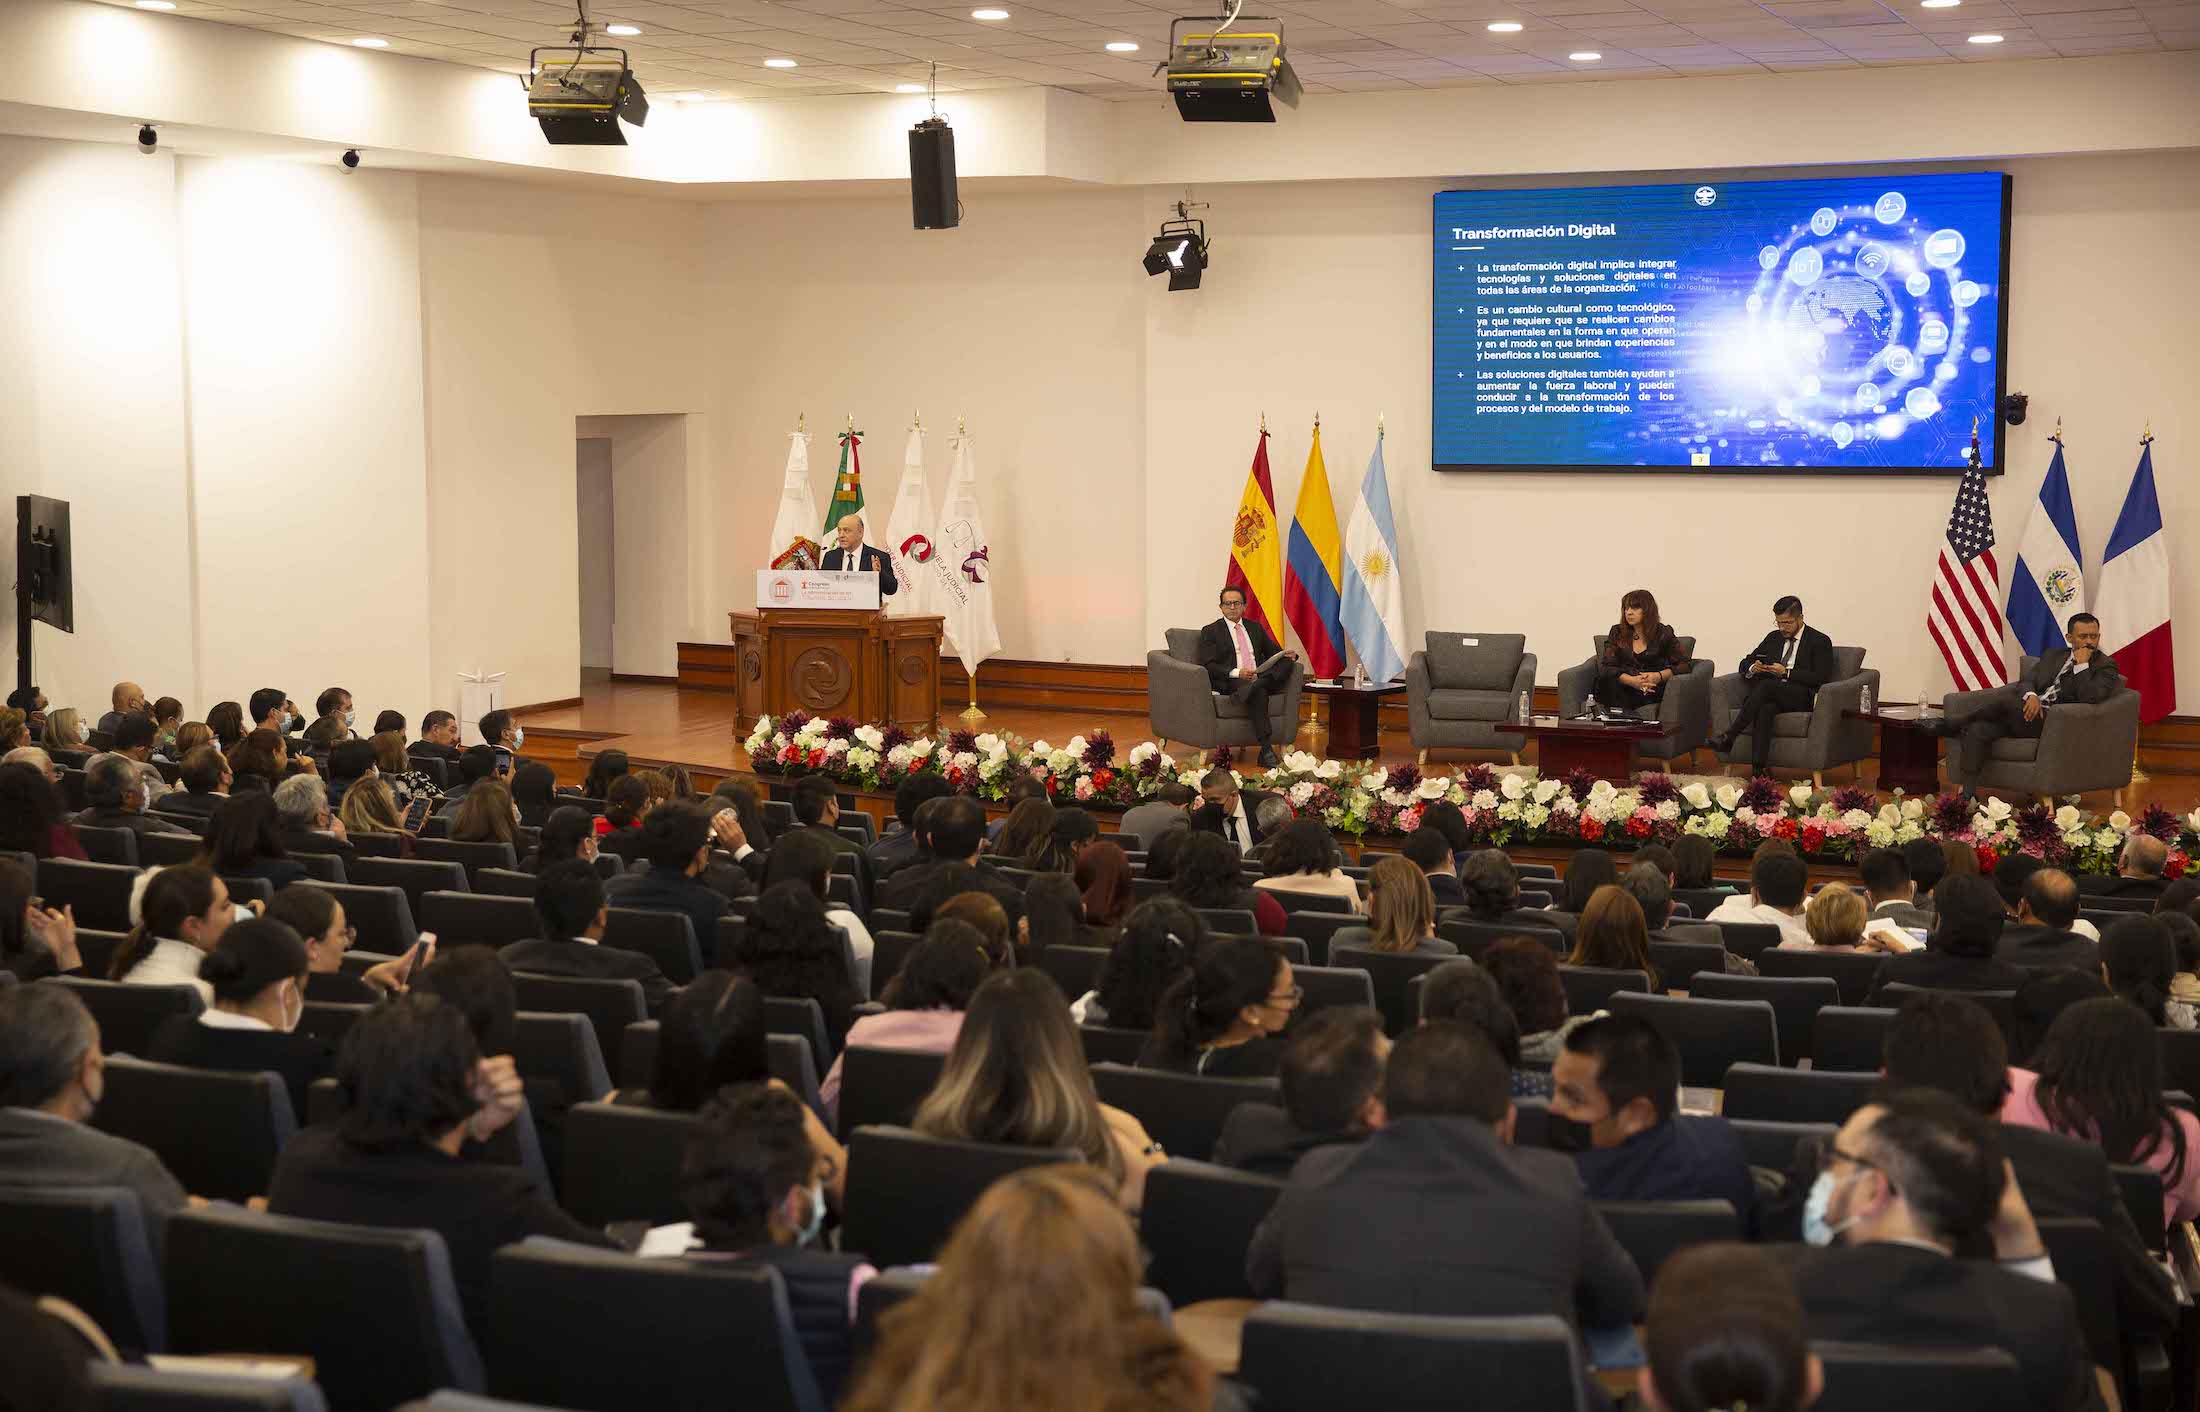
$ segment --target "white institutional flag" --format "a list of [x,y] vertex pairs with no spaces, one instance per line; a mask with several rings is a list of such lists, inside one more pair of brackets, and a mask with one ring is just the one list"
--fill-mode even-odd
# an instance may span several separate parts
[[892,557],[895,573],[902,590],[887,600],[887,611],[894,616],[928,615],[937,596],[929,568],[935,524],[924,474],[923,434],[920,427],[911,427],[904,456],[904,470],[891,514],[887,518],[883,549]]
[[807,450],[809,437],[805,430],[789,433],[790,444],[785,469],[782,492],[767,551],[767,561],[774,567],[783,567],[781,562],[799,543],[808,546],[810,562],[795,567],[814,568],[820,555],[820,548],[812,537],[810,527],[821,522],[809,476]]
[[1001,649],[991,598],[991,569],[968,433],[959,433],[955,439],[955,461],[939,517],[939,528],[930,563],[934,608],[943,615],[947,641],[973,678],[979,664]]

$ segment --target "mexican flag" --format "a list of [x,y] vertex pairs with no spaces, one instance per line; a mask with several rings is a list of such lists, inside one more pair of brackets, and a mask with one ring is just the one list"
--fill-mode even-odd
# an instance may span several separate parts
[[840,435],[841,453],[835,479],[834,493],[825,513],[821,539],[828,544],[832,541],[837,524],[845,516],[861,514],[864,505],[859,452],[861,434],[851,428]]

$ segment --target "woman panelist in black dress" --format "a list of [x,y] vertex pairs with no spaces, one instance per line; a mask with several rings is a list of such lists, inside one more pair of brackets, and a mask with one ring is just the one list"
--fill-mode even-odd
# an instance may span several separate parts
[[1620,619],[1611,629],[1598,659],[1595,693],[1600,704],[1629,710],[1660,702],[1666,683],[1689,667],[1690,659],[1680,646],[1673,630],[1661,621],[1656,600],[1648,590],[1638,589],[1627,592],[1621,600]]

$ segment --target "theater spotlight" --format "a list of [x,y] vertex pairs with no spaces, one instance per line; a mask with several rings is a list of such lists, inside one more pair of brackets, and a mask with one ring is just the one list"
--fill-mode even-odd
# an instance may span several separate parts
[[1231,28],[1240,22],[1243,0],[1233,0],[1227,14],[1218,19],[1180,18],[1172,22],[1169,54],[1155,69],[1167,74],[1167,88],[1185,122],[1275,122],[1275,103],[1296,108],[1303,88],[1285,53],[1282,22],[1274,18],[1244,18],[1245,30]]
[[1151,276],[1166,274],[1170,292],[1198,289],[1210,254],[1203,221],[1188,217],[1188,210],[1199,208],[1188,202],[1178,202],[1174,219],[1164,221],[1149,246],[1143,260],[1144,269]]
[[640,81],[631,73],[626,50],[590,42],[603,30],[588,20],[585,0],[581,0],[578,19],[570,38],[570,49],[532,49],[528,74],[522,78],[530,115],[536,119],[551,145],[627,145],[620,121],[639,127],[645,125],[649,107]]

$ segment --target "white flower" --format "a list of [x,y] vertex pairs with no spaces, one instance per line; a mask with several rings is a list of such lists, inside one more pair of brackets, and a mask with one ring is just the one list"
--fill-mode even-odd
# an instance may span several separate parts
[[2082,828],[2068,829],[2061,834],[2063,842],[2074,849],[2083,849],[2087,844],[2089,834]]
[[2107,823],[2108,828],[2119,834],[2127,833],[2132,826],[2132,820],[2125,811],[2118,809],[2109,816]]
[[2080,811],[2072,805],[2066,804],[2056,810],[2053,819],[2058,830],[2066,833],[2079,828],[2082,818]]
[[1520,775],[1509,773],[1499,779],[1497,792],[1506,800],[1516,801],[1527,797],[1530,787],[1528,781]]
[[2187,816],[2184,822],[2188,832],[2200,833],[2200,808],[2196,808],[2193,812]]
[[1812,786],[1798,783],[1788,793],[1788,797],[1793,806],[1799,810],[1808,807],[1812,792]]
[[1551,813],[1550,809],[1540,804],[1530,804],[1523,812],[1523,820],[1530,828],[1541,828],[1548,822]]
[[1580,805],[1569,792],[1561,792],[1551,801],[1549,808],[1552,813],[1570,816],[1579,814]]
[[813,717],[801,727],[796,736],[796,740],[812,744],[825,735],[828,728],[827,719],[820,717]]
[[1380,793],[1388,777],[1388,769],[1379,767],[1367,772],[1359,781],[1360,786],[1372,793]]
[[1661,820],[1670,821],[1679,819],[1682,811],[1680,801],[1673,799],[1668,799],[1660,802],[1656,807],[1656,813]]
[[1852,809],[1841,815],[1841,819],[1853,829],[1864,829],[1875,823],[1872,815],[1863,809]]
[[1599,798],[1592,793],[1584,807],[1583,813],[1585,818],[1602,823],[1609,823],[1615,815],[1610,798]]
[[1710,789],[1701,782],[1693,782],[1681,788],[1681,799],[1690,809],[1701,810],[1709,808],[1712,802]]
[[1994,831],[1994,826],[1985,812],[1975,812],[1970,822],[1970,830],[1974,835],[1982,838]]
[[975,739],[975,745],[979,751],[989,754],[999,753],[1006,750],[1005,742],[996,734],[989,732],[978,735]]
[[1058,775],[1065,775],[1073,773],[1076,767],[1077,759],[1075,752],[1067,749],[1053,751],[1047,758],[1047,765],[1052,772]]
[[883,732],[873,725],[865,724],[857,727],[854,733],[855,740],[868,749],[875,750],[883,745]]
[[2121,831],[2114,826],[2100,828],[2093,836],[2094,846],[2104,851],[2113,851],[2121,845],[2123,838]]
[[1303,806],[1313,797],[1315,786],[1311,781],[1302,781],[1293,785],[1288,792],[1289,801],[1295,806]]
[[1065,745],[1063,749],[1071,755],[1081,755],[1086,746],[1086,739],[1080,734],[1074,734]]
[[1905,820],[1895,832],[1895,843],[1906,844],[1924,837],[1925,831],[1922,824],[1915,820]]
[[911,742],[908,748],[914,758],[921,760],[929,758],[936,748],[936,742],[927,736]]
[[974,752],[968,751],[960,751],[953,754],[948,763],[955,767],[967,770],[974,768],[978,765],[978,758]]
[[1907,798],[1902,801],[1901,810],[1904,819],[1915,821],[1923,819],[1927,808],[1927,801],[1921,798]]
[[[1476,790],[1471,797],[1472,808],[1481,809],[1489,809],[1498,807],[1499,801],[1496,792],[1488,789]],[[1511,797],[1516,801],[1518,796]]]
[[1422,800],[1433,801],[1445,798],[1452,788],[1452,781],[1442,778],[1425,778],[1415,791]]
[[1318,778],[1327,781],[1332,781],[1341,777],[1343,773],[1343,763],[1333,759],[1323,760],[1315,773]]
[[2011,816],[2013,808],[2006,800],[1999,797],[1992,797],[1985,801],[1984,810],[1986,817],[1997,824]]
[[1628,789],[1617,793],[1612,798],[1611,805],[1614,815],[1621,818],[1629,817],[1641,806],[1639,791]]
[[1544,779],[1539,781],[1533,786],[1532,797],[1539,804],[1550,805],[1563,788],[1562,782],[1556,780]]
[[1029,753],[1042,757],[1052,752],[1052,747],[1043,740],[1032,742]]
[[1757,816],[1754,808],[1743,806],[1732,810],[1732,816],[1733,820],[1746,826],[1752,824]]
[[1322,762],[1311,753],[1299,750],[1292,750],[1283,755],[1282,768],[1293,773],[1308,773],[1316,771]]
[[1730,783],[1720,784],[1714,793],[1714,798],[1720,810],[1730,813],[1734,811],[1741,797],[1741,788]]
[[1145,741],[1135,746],[1128,752],[1127,761],[1131,764],[1139,764],[1159,752],[1159,747],[1153,741]]
[[1896,832],[1895,828],[1884,820],[1873,820],[1865,830],[1865,837],[1870,846],[1884,848],[1893,844]]
[[1615,786],[1607,779],[1598,779],[1593,782],[1589,795],[1590,801],[1609,800],[1617,793]]
[[1505,801],[1497,806],[1496,813],[1500,819],[1510,821],[1517,821],[1522,818],[1524,811],[1523,803],[1519,800],[1515,799]]
[[850,748],[847,752],[847,760],[850,766],[859,769],[870,769],[877,764],[879,757],[875,750],[858,745]]
[[894,746],[887,754],[887,761],[897,769],[907,769],[913,757],[910,744],[904,743]]

